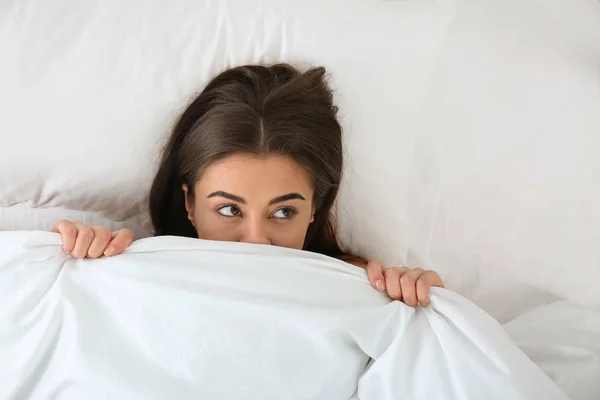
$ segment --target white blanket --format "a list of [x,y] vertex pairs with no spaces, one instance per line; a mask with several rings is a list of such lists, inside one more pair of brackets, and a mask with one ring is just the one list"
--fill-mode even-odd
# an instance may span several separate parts
[[485,313],[461,297],[445,290],[433,290],[430,307],[413,309],[372,289],[363,270],[326,257],[282,248],[168,237],[144,239],[133,244],[124,255],[96,260],[75,260],[61,252],[60,239],[56,234],[39,232],[2,232],[0,236],[0,399],[321,399],[412,399],[459,400],[568,399],[552,381],[513,344],[501,327]]

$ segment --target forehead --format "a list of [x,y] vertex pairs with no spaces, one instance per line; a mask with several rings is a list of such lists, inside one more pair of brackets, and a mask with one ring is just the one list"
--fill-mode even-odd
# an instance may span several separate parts
[[223,190],[243,197],[263,195],[268,198],[294,192],[304,194],[306,198],[312,197],[313,189],[310,175],[305,169],[287,157],[276,155],[261,157],[244,154],[235,154],[218,161],[209,166],[202,174],[195,188],[198,194],[204,192],[211,193],[217,190]]

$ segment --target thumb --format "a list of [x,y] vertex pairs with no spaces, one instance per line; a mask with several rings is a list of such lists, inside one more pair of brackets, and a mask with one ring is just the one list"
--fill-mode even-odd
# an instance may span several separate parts
[[384,269],[383,265],[379,262],[374,260],[369,261],[366,269],[368,278],[373,287],[380,291],[384,291],[385,289]]
[[108,244],[104,251],[104,256],[113,256],[122,253],[133,242],[134,236],[133,232],[129,229],[121,229],[112,233],[112,240]]

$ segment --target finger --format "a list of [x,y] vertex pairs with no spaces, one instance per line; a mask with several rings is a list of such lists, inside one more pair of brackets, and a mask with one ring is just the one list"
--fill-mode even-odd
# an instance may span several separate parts
[[377,261],[373,260],[368,262],[367,269],[366,268],[368,278],[373,287],[380,291],[384,291],[386,287],[385,285],[384,268],[382,264]]
[[133,241],[134,236],[133,232],[129,229],[122,229],[116,231],[112,233],[112,239],[104,251],[104,255],[109,257],[115,255],[122,253]]
[[403,299],[404,303],[410,306],[417,306],[417,296],[416,283],[418,279],[424,272],[424,269],[417,268],[408,272],[401,277],[400,280],[401,289],[403,294]]
[[86,256],[90,258],[97,258],[103,255],[105,249],[108,245],[112,238],[112,233],[109,229],[102,227],[96,226],[91,227],[94,233],[93,238],[90,244],[87,252]]
[[65,253],[70,254],[74,248],[77,235],[77,229],[74,224],[66,220],[62,220],[55,224],[51,231],[60,234],[62,241],[62,248]]
[[430,287],[434,286],[437,287],[444,287],[441,279],[439,275],[434,271],[425,271],[418,279],[416,284],[417,296],[419,304],[423,306],[428,306],[430,299]]
[[384,269],[384,273],[386,280],[386,287],[387,293],[389,297],[395,300],[402,300],[404,295],[403,291],[401,287],[400,282],[401,277],[407,273],[409,269],[405,267],[393,267]]
[[91,226],[76,222],[74,224],[77,229],[77,236],[74,248],[71,254],[74,258],[84,258],[87,254],[90,246],[94,238],[94,231]]

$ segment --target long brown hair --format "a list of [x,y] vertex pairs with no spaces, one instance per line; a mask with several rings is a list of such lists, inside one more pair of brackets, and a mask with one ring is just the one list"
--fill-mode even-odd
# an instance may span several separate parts
[[229,69],[216,76],[185,110],[176,123],[163,153],[159,168],[152,185],[149,198],[149,207],[155,235],[168,235],[197,237],[197,233],[188,218],[181,184],[187,184],[192,200],[194,184],[200,177],[204,169],[215,161],[236,153],[260,155],[276,154],[287,156],[310,172],[314,189],[313,203],[315,207],[314,221],[309,226],[303,249],[335,257],[342,255],[332,223],[331,209],[336,198],[342,175],[343,156],[341,127],[337,119],[337,108],[334,104],[332,92],[326,81],[326,70],[321,66],[303,72],[285,63],[271,66],[249,65]]

